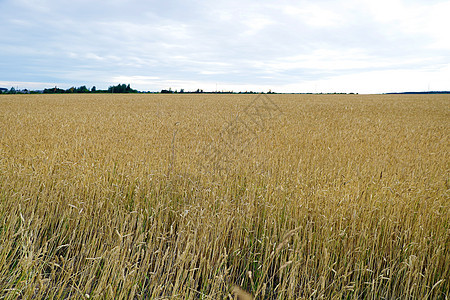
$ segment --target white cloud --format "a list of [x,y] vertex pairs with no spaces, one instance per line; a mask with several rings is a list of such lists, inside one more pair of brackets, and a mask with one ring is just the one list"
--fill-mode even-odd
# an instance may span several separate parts
[[281,8],[284,13],[291,17],[296,18],[303,22],[307,25],[315,27],[325,27],[340,26],[344,21],[343,16],[332,10],[326,8],[317,4],[309,4],[305,5],[301,4],[302,5],[288,5]]
[[274,23],[274,21],[269,18],[266,17],[261,15],[252,15],[254,16],[249,16],[242,21],[243,23],[247,28],[244,32],[243,34],[246,35],[253,35],[259,33],[261,30]]
[[437,91],[448,90],[448,82],[447,78],[450,78],[450,63],[436,70],[424,71],[414,71],[402,69],[394,70],[368,71],[357,72],[351,74],[330,76],[329,78],[314,80],[303,80],[296,83],[281,86],[277,91],[288,92],[292,92],[299,91],[316,93],[318,92],[333,93],[346,92],[344,93],[356,92],[365,94],[393,92],[418,91],[427,91],[432,90]]
[[267,62],[254,62],[261,69],[269,70],[273,72],[284,72],[292,70],[313,70],[321,72],[326,71],[333,73],[344,71],[350,71],[390,69],[426,67],[434,62],[436,58],[424,57],[406,57],[401,60],[395,58],[375,56],[367,53],[362,49],[335,50],[319,49],[306,54],[285,57]]
[[447,17],[450,10],[450,1],[416,1],[394,0],[380,0],[376,1],[366,0],[360,0],[370,12],[375,22],[380,24],[380,26],[385,26],[386,30],[391,29],[394,34],[403,35],[409,35],[416,36],[417,39],[428,37],[434,40],[433,45],[437,48],[449,48],[450,40],[445,30],[450,27],[450,18]]

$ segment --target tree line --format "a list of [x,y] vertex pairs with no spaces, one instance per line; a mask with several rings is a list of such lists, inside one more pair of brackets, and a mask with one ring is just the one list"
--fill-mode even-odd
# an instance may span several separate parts
[[41,93],[48,94],[59,94],[82,93],[138,93],[139,91],[135,89],[131,88],[130,84],[119,84],[114,86],[110,86],[107,90],[99,90],[94,86],[89,90],[85,85],[78,87],[73,86],[73,87],[66,89],[62,89],[57,87],[47,88],[43,90],[39,91],[34,91],[26,89],[22,90],[19,90],[13,87],[9,90],[5,88],[0,88],[0,94],[37,94]]
[[89,90],[85,85],[78,87],[72,87],[66,90],[55,87],[53,88],[47,88],[43,90],[44,95],[45,94],[49,94],[72,93],[138,93],[138,91],[132,88],[131,88],[130,84],[126,85],[127,84],[119,84],[114,86],[110,86],[107,90],[99,90],[94,86]]
[[[106,90],[99,90],[94,86],[89,90],[85,85],[78,87],[72,86],[71,88],[65,89],[57,88],[59,87],[45,88],[44,90],[36,91],[26,89],[22,90],[16,89],[13,87],[9,90],[5,88],[0,88],[0,94],[42,94],[40,93],[49,94],[60,94],[83,93],[160,93],[164,94],[169,93],[188,93],[223,94],[256,94],[261,92],[247,91],[241,91],[237,92],[231,91],[212,91],[208,92],[201,89],[191,91],[187,91],[184,89],[177,90],[167,89],[163,89],[158,92],[142,92],[132,88],[129,84],[120,84],[111,86]],[[270,89],[268,94],[274,93]]]

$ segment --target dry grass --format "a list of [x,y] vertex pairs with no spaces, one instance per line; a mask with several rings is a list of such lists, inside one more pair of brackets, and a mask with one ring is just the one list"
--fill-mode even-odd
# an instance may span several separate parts
[[[246,135],[244,126],[226,137],[239,142],[237,149],[225,146],[220,139],[230,122],[252,102],[254,95],[22,95],[0,97],[0,298],[153,299],[214,299],[250,296],[244,290],[259,299],[287,299],[310,298],[344,299],[448,298],[450,285],[450,235],[449,164],[450,96],[338,96],[270,95],[284,114],[266,118],[263,129],[259,128],[255,135]],[[213,146],[228,155],[228,161],[217,159],[218,152],[202,152],[211,141]]]

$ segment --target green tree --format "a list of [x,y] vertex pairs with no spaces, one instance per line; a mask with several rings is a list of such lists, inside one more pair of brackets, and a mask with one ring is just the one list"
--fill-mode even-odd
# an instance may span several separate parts
[[89,93],[89,91],[85,85],[83,86],[82,86],[76,89],[76,93]]
[[108,92],[113,93],[137,93],[137,90],[132,89],[129,83],[128,86],[125,84],[119,84],[116,86],[111,86],[108,88]]

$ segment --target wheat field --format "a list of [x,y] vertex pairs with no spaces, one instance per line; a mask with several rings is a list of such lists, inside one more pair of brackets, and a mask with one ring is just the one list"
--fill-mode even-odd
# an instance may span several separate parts
[[225,95],[198,94],[150,95],[92,94],[88,95],[8,95],[0,96],[0,299],[232,299],[237,298],[276,299],[448,299],[450,286],[450,240],[449,161],[450,95]]

